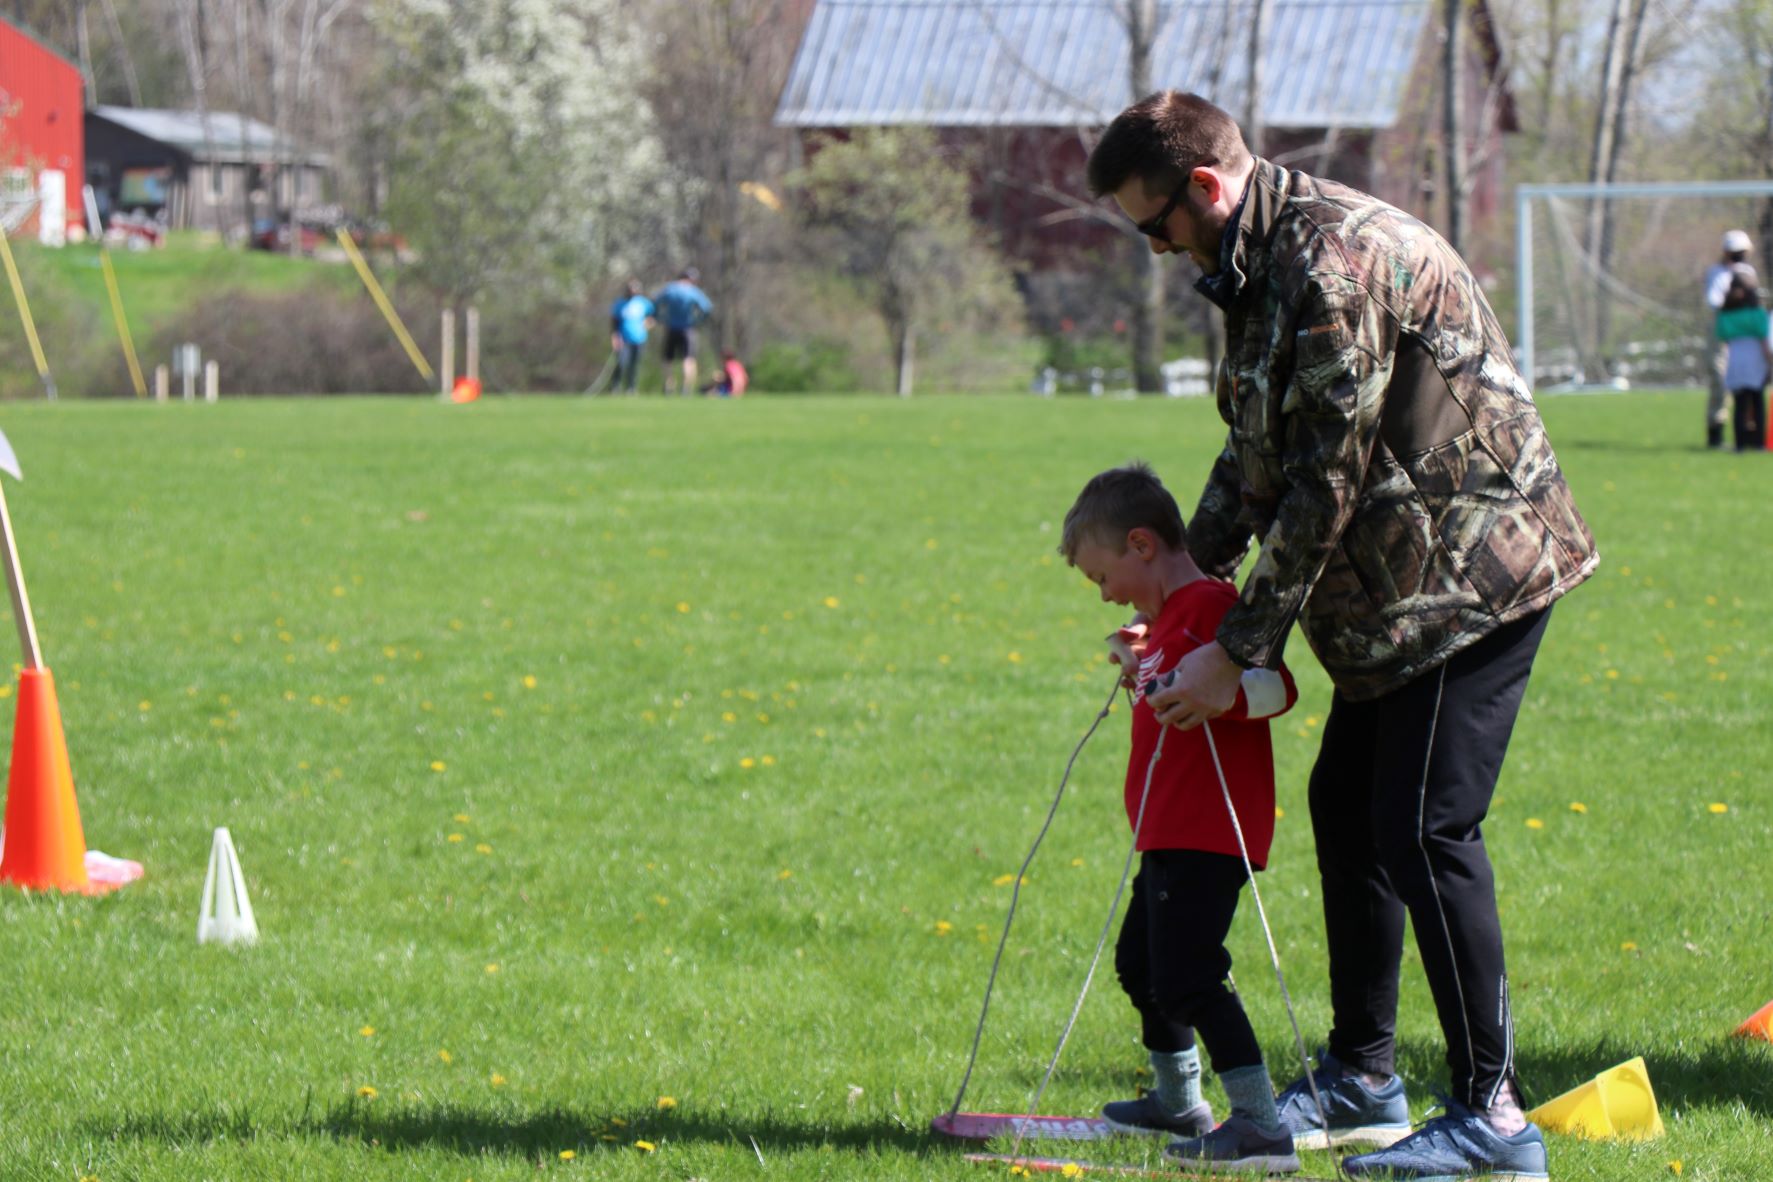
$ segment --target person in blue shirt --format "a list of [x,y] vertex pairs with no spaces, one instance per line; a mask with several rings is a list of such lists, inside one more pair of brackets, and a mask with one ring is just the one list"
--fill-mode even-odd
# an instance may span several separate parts
[[610,316],[611,324],[611,344],[618,366],[610,387],[613,392],[624,385],[629,393],[636,392],[639,366],[643,347],[648,338],[649,329],[655,322],[657,309],[654,301],[643,294],[641,285],[637,279],[631,278],[627,281],[625,293],[612,304]]
[[700,275],[694,266],[685,268],[677,279],[667,284],[654,298],[665,324],[663,385],[665,394],[670,394],[672,362],[681,359],[681,379],[678,392],[686,395],[695,388],[697,369],[694,329],[712,313],[713,303],[697,284]]

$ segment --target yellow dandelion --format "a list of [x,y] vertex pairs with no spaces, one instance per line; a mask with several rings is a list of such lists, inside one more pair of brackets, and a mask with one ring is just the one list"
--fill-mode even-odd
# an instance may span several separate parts
[[365,1025],[358,1032],[361,1036],[366,1038],[373,1037],[377,1032],[373,1026]]
[[677,1101],[674,1097],[668,1096],[660,1096],[657,1101],[657,1108],[661,1110],[669,1110],[677,1107]]
[[1026,1177],[1030,1176],[1029,1170],[1024,1166],[1012,1164],[1009,1171],[1012,1176],[1017,1176]]
[[451,843],[459,843],[465,840],[464,835],[460,833],[449,833],[446,840]]
[[1683,1171],[1683,1163],[1679,1158],[1668,1161],[1667,1166],[1670,1172],[1678,1177],[1682,1175]]
[[739,762],[740,767],[746,769],[751,769],[756,765],[756,761],[751,757],[744,757]]
[[1070,862],[1070,866],[1080,868],[1085,865],[1085,860],[1081,857],[1074,857]]
[[494,1087],[503,1087],[508,1081],[502,1074],[494,1072],[490,1075],[489,1080],[490,1085]]
[[532,689],[536,688],[538,683],[537,678],[533,675],[525,675],[521,682],[525,688]]
[[[1000,886],[1009,885],[1017,882],[1017,875],[1013,874],[1004,874],[993,879],[993,886]],[[1024,876],[1020,881],[1020,885],[1027,885],[1029,880]]]
[[656,1149],[656,1145],[652,1142],[644,1140],[637,1140],[634,1144],[637,1149],[644,1153],[651,1153]]
[[626,1127],[628,1122],[625,1119],[617,1117],[613,1117],[609,1119],[612,1126],[619,1127]]
[[449,1064],[453,1062],[453,1055],[446,1049],[440,1049],[437,1056],[442,1063]]
[[1729,810],[1729,805],[1719,802],[1715,802],[1708,805],[1708,812],[1715,814],[1726,814]]
[[653,896],[653,900],[658,906],[663,907],[668,906],[670,901],[669,898],[661,894]]
[[489,843],[477,843],[475,849],[477,853],[484,855],[490,854],[493,850]]
[[500,965],[496,962],[485,964],[484,971],[487,975],[497,974],[500,970]]
[[357,1089],[356,1094],[361,1099],[372,1100],[376,1098],[378,1094],[377,1089],[370,1085],[363,1085]]
[[736,713],[731,711],[727,711],[722,713],[722,721],[729,724],[736,722]]
[[572,1161],[576,1156],[576,1152],[570,1148],[559,1152],[558,1156],[560,1161]]
[[433,760],[430,765],[432,771],[440,773],[445,771],[447,766],[442,760]]
[[691,605],[685,601],[681,601],[676,604],[676,610],[681,614],[688,614],[691,610]]
[[143,700],[137,705],[140,712],[149,712],[152,708],[152,702],[148,700]]
[[945,920],[940,920],[935,923],[934,928],[935,933],[940,936],[948,936],[953,930],[953,924]]
[[787,880],[793,876],[792,870],[784,868],[778,872],[777,876],[778,880]]
[[453,815],[453,820],[458,823],[462,824],[466,824],[470,823],[471,819],[469,815],[464,813],[458,813]]
[[824,605],[828,608],[834,609],[840,606],[840,602],[838,598],[834,596],[827,596],[823,601]]
[[1022,662],[1022,657],[1019,651],[1012,651],[1007,654],[1007,659],[1014,664],[1018,664]]
[[1060,1170],[1061,1175],[1065,1177],[1077,1177],[1081,1175],[1083,1171],[1081,1167],[1075,1162],[1067,1162]]
[[1285,814],[1284,809],[1277,805],[1274,811],[1275,818],[1278,820],[1284,818]]
[[1539,830],[1544,828],[1544,821],[1538,818],[1528,818],[1525,823],[1529,829]]
[[761,765],[767,767],[774,766],[776,762],[775,756],[765,754],[760,760]]
[[1569,810],[1574,813],[1581,814],[1586,814],[1588,811],[1588,806],[1582,801],[1572,802],[1569,806]]
[[1620,946],[1621,951],[1626,952],[1633,952],[1638,951],[1639,945],[1633,941],[1623,941]]

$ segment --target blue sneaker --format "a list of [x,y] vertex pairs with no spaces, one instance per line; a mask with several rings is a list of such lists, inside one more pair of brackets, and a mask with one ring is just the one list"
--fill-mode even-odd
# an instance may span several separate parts
[[1344,1159],[1343,1166],[1350,1177],[1405,1180],[1416,1182],[1462,1182],[1478,1178],[1495,1182],[1545,1182],[1548,1176],[1545,1146],[1540,1130],[1532,1124],[1510,1137],[1497,1133],[1484,1117],[1449,1099],[1445,1113],[1406,1138],[1383,1150]]
[[1150,1092],[1136,1100],[1116,1101],[1105,1104],[1101,1111],[1103,1118],[1110,1127],[1119,1132],[1134,1134],[1160,1134],[1171,1137],[1194,1137],[1210,1131],[1214,1126],[1211,1106],[1204,1101],[1192,1107],[1173,1113],[1166,1110]]
[[1191,1172],[1262,1171],[1269,1174],[1293,1173],[1301,1169],[1292,1138],[1283,1130],[1273,1133],[1265,1132],[1254,1122],[1241,1114],[1233,1113],[1215,1129],[1201,1137],[1173,1142],[1164,1150],[1167,1159],[1179,1168]]
[[1328,1115],[1327,1122],[1318,1110],[1309,1081],[1304,1077],[1285,1088],[1276,1099],[1280,1118],[1299,1148],[1323,1150],[1353,1144],[1386,1147],[1408,1136],[1411,1130],[1407,1100],[1401,1078],[1395,1077],[1375,1092],[1358,1077],[1344,1075],[1343,1064],[1326,1050],[1318,1051],[1318,1069],[1311,1074]]

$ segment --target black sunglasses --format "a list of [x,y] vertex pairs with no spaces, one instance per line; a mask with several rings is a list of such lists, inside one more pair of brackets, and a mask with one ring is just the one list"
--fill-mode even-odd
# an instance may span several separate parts
[[1142,235],[1173,245],[1173,240],[1169,238],[1164,225],[1180,203],[1186,192],[1190,182],[1187,178],[1172,194],[1167,202],[1155,216],[1144,222],[1136,223],[1135,228]]

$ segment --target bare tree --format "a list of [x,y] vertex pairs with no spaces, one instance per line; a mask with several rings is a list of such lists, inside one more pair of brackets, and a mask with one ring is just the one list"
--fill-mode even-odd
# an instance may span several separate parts
[[1463,97],[1464,83],[1463,56],[1464,0],[1444,0],[1443,72],[1443,128],[1447,202],[1446,239],[1456,251],[1463,250],[1466,231],[1468,192],[1464,174],[1466,149],[1464,139]]
[[[208,38],[203,0],[174,0],[181,44],[184,52],[193,97],[198,113],[207,155],[213,169],[216,154],[214,133],[211,124],[208,100]],[[212,215],[212,228],[220,229],[219,210]],[[198,204],[188,186],[185,199],[194,206]],[[192,223],[197,222],[192,208]]]
[[770,115],[788,71],[792,45],[780,32],[788,8],[783,0],[700,0],[696,4],[661,6],[656,15],[659,41],[670,47],[656,59],[655,73],[644,89],[674,164],[696,182],[684,187],[689,251],[701,260],[716,307],[715,323],[721,345],[742,353],[750,346],[750,296],[755,275],[758,218],[772,216],[750,196],[751,186],[785,169],[792,136],[775,128]]

